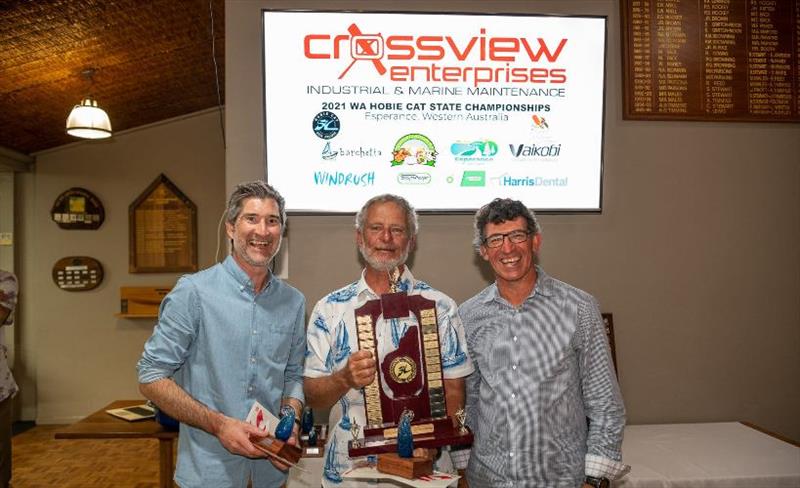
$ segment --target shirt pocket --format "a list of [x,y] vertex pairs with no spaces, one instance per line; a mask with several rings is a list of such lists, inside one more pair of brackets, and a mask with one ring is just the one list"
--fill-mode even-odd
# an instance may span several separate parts
[[281,328],[273,324],[265,329],[264,337],[262,339],[262,349],[264,357],[278,364],[284,365],[287,363],[292,344],[292,331],[285,328]]

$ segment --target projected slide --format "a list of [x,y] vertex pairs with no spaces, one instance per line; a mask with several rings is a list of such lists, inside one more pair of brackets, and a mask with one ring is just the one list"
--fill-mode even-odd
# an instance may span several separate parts
[[401,194],[421,211],[472,211],[496,197],[516,197],[535,210],[598,211],[601,203],[604,73],[606,18],[579,17],[276,11],[263,11],[264,85],[267,179],[285,196],[288,210],[295,213],[355,212],[368,197],[387,192]]

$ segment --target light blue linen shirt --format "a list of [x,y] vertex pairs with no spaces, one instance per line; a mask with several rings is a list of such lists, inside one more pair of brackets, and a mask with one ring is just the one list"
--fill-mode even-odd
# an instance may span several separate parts
[[[191,396],[208,407],[231,417],[244,420],[255,400],[277,415],[282,397],[293,397],[303,402],[302,376],[305,348],[304,314],[306,301],[300,292],[272,275],[263,291],[256,295],[249,277],[230,255],[224,262],[197,273],[182,277],[161,304],[158,322],[137,366],[140,384],[171,377]],[[251,459],[229,453],[215,437],[201,430],[182,424],[180,428],[178,458],[175,480],[181,487],[245,487],[252,476],[254,488],[280,486],[286,476],[265,459]]]

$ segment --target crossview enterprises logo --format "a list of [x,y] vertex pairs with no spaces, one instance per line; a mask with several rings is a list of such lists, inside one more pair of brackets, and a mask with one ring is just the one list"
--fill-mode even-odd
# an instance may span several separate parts
[[553,160],[559,157],[561,150],[561,144],[539,144],[533,143],[531,144],[509,144],[509,149],[513,157],[517,159],[549,159]]
[[406,172],[404,173],[399,173],[397,178],[398,184],[409,185],[425,185],[430,183],[433,177],[428,173],[414,173]]
[[347,147],[341,146],[334,149],[329,141],[325,145],[321,153],[322,160],[334,160],[338,157],[359,158],[380,158],[383,153],[380,149],[373,147],[367,147],[359,146]]
[[469,142],[463,141],[457,141],[451,144],[450,150],[453,155],[455,160],[462,161],[478,160],[483,161],[491,160],[498,153],[498,146],[494,141],[486,140],[478,140]]
[[312,129],[317,136],[326,140],[331,139],[337,135],[341,129],[339,118],[332,112],[326,111],[322,111],[315,116],[312,122]]
[[[392,34],[364,34],[358,24],[352,23],[345,32],[309,33],[303,37],[303,51],[307,59],[332,60],[343,60],[346,64],[338,79],[343,79],[356,63],[371,65],[377,74],[398,82],[428,81],[461,83],[470,82],[475,86],[485,83],[540,83],[562,84],[567,81],[567,69],[558,67],[558,60],[569,39],[563,38],[493,36],[481,27],[477,33],[457,36]],[[449,64],[443,65],[435,62],[445,60]]]
[[505,174],[490,178],[490,182],[493,186],[536,187],[565,187],[569,185],[569,177],[552,177],[532,176],[524,175],[522,176]]
[[313,175],[314,184],[320,186],[353,186],[360,187],[373,186],[375,183],[375,172],[356,173],[346,172],[338,172],[316,171]]
[[424,165],[434,167],[436,162],[436,158],[438,154],[433,143],[427,136],[417,133],[414,133],[405,135],[399,139],[394,146],[392,153],[393,157],[391,163],[392,167],[403,165]]

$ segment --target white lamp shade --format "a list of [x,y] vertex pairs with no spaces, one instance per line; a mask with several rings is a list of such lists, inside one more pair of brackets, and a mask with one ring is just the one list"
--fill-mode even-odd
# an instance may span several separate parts
[[112,130],[109,118],[106,112],[97,106],[97,102],[88,97],[82,100],[81,104],[75,105],[68,117],[66,124],[66,132],[71,135],[77,137],[91,139],[98,139],[107,138],[112,135]]

